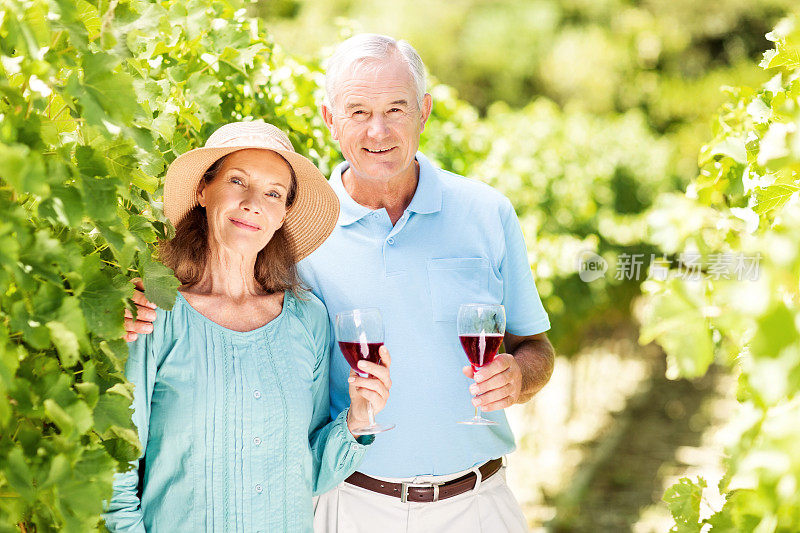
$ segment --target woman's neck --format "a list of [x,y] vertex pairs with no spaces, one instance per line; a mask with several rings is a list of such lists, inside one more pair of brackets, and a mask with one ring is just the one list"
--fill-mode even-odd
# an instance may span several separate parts
[[251,297],[264,295],[266,293],[254,277],[256,256],[248,257],[217,246],[210,246],[210,253],[203,273],[200,280],[191,286],[191,292],[213,295],[223,296],[235,301],[240,300],[245,300]]

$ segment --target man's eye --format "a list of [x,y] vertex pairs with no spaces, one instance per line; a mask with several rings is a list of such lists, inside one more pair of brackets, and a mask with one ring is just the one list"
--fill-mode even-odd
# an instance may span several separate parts
[[400,112],[403,110],[399,108],[393,108],[388,111],[390,112]]
[[353,112],[353,115],[356,115],[362,114],[366,113],[362,110],[357,110]]

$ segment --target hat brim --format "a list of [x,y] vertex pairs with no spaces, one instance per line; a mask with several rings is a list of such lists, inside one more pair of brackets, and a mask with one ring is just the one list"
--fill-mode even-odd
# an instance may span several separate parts
[[183,154],[174,160],[168,169],[165,180],[163,202],[165,215],[175,227],[198,203],[197,191],[200,181],[207,170],[219,159],[234,152],[249,149],[268,150],[279,154],[285,158],[293,168],[297,183],[295,199],[288,211],[283,226],[284,231],[288,238],[295,260],[299,261],[306,257],[322,244],[335,228],[339,213],[339,200],[324,176],[314,164],[303,156],[292,151],[268,148],[261,146],[199,147]]

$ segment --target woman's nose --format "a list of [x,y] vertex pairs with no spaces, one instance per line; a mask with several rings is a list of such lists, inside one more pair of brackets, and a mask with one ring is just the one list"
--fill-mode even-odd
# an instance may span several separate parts
[[250,193],[246,193],[242,199],[240,205],[243,210],[255,214],[260,214],[261,210],[260,204],[261,198],[259,194]]

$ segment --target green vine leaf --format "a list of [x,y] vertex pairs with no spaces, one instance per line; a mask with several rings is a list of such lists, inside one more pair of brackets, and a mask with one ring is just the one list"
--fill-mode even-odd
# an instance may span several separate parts
[[177,290],[180,285],[180,281],[175,276],[172,270],[160,263],[145,258],[140,271],[145,289],[145,297],[162,309],[169,310],[173,307],[177,294]]

